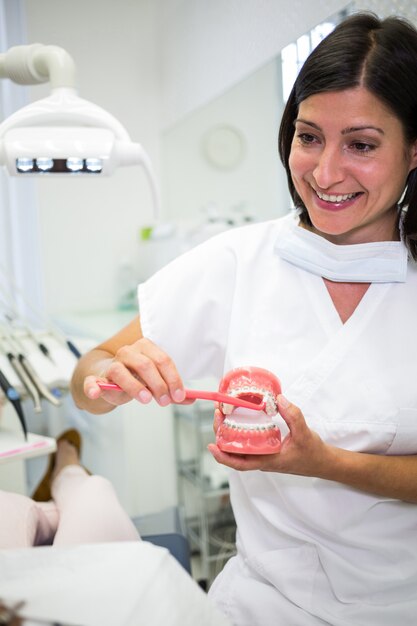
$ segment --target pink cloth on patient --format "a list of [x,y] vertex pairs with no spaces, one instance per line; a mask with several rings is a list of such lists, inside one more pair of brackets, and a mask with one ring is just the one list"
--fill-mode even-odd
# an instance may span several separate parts
[[113,541],[132,541],[141,539],[133,523],[122,507],[111,483],[101,476],[89,475],[81,466],[71,465],[66,467],[59,473],[52,486],[53,500],[48,502],[36,502],[25,496],[8,492],[0,491],[0,549],[36,546],[41,545],[73,545],[85,543],[95,543]]

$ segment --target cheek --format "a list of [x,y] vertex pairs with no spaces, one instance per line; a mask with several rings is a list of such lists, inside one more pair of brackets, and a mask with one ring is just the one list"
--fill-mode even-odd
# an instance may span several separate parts
[[293,183],[297,192],[301,197],[303,194],[303,190],[306,184],[305,181],[305,176],[308,170],[307,166],[304,159],[299,156],[296,152],[292,152],[289,159],[289,166]]
[[292,150],[290,154],[289,161],[289,166],[292,178],[294,183],[296,183],[299,179],[301,175],[300,159],[298,158],[296,153]]
[[289,166],[292,171],[296,165],[297,161],[296,146],[295,148],[294,141],[293,141],[290,152],[289,157]]
[[312,168],[312,160],[310,156],[300,151],[297,147],[293,147],[290,153],[289,160],[289,166],[292,176],[296,178],[297,180],[301,180]]

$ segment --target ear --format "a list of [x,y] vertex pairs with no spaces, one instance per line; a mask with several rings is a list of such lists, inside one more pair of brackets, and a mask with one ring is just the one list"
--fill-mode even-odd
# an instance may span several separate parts
[[410,149],[410,163],[409,172],[416,168],[417,166],[417,139],[411,144]]

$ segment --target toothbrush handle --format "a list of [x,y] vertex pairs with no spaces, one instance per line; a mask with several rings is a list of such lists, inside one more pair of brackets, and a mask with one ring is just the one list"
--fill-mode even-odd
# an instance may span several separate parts
[[246,401],[240,398],[232,396],[218,392],[214,392],[190,389],[186,389],[186,398],[195,399],[211,400],[239,407],[247,408],[255,410],[263,410],[265,407],[265,403],[257,404],[253,402]]
[[[185,389],[185,397],[189,399],[195,399],[210,400],[216,402],[221,402],[235,406],[257,410],[263,410],[265,407],[265,402],[258,404],[240,399],[240,398],[231,396],[217,392],[189,389]],[[123,391],[118,384],[106,382],[98,382],[99,387],[104,390],[110,390]]]

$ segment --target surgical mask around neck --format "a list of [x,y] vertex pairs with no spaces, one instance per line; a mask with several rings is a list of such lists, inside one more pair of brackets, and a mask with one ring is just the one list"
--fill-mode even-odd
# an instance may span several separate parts
[[402,241],[389,241],[347,245],[341,245],[333,244],[323,237],[303,228],[295,222],[285,234],[275,243],[275,250],[280,257],[292,264],[307,271],[335,282],[381,283],[392,282],[406,282],[408,252]]

